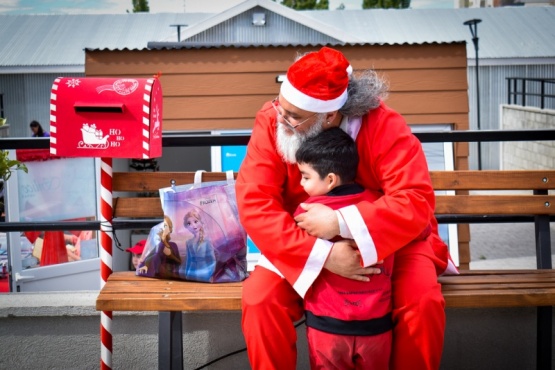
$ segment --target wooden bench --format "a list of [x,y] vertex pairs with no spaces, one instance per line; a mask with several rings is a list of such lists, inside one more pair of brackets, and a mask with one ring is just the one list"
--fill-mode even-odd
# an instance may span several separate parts
[[[551,369],[552,341],[552,307],[555,303],[555,272],[551,265],[550,220],[555,214],[555,195],[549,195],[547,191],[555,189],[555,171],[539,170],[535,171],[436,171],[430,172],[435,190],[456,193],[437,195],[436,214],[441,223],[458,223],[460,275],[439,277],[447,307],[511,307],[538,306],[537,327],[537,369]],[[110,277],[97,298],[96,309],[102,311],[159,311],[159,368],[181,369],[183,365],[182,348],[182,311],[225,311],[241,309],[241,283],[211,284],[153,279],[135,276],[133,272],[115,272]],[[535,227],[538,268],[533,270],[469,270],[470,256],[468,222],[533,222]],[[173,179],[178,184],[192,183],[194,173],[162,172],[113,173],[114,209],[114,229],[118,229],[118,221],[124,226],[127,219],[155,219],[153,224],[161,221],[163,215],[159,199],[133,196],[116,196],[120,192],[155,192],[160,188],[168,186]],[[225,173],[205,173],[202,181],[213,181],[225,179]]]

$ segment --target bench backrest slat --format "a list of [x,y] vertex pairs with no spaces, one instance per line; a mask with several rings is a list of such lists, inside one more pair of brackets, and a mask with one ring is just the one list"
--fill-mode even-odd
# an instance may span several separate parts
[[[194,172],[113,172],[112,186],[113,191],[132,192],[157,192],[159,189],[171,186],[171,180],[175,180],[176,185],[190,184],[194,182]],[[207,172],[202,175],[203,182],[225,180],[226,176],[224,172]]]
[[431,171],[430,173],[434,189],[438,190],[536,190],[555,189],[555,171],[545,170],[500,170],[484,170],[480,171]]
[[[522,195],[496,195],[495,197],[479,195],[436,195],[436,214],[456,214],[479,215],[528,215],[555,214],[555,195],[544,196]],[[114,199],[114,217],[134,218],[163,218],[163,213],[159,197],[120,197]]]
[[438,195],[436,197],[436,214],[456,214],[479,215],[532,215],[555,214],[555,196],[551,195],[541,196],[537,195]]
[[[547,190],[555,188],[555,171],[542,170],[522,171],[497,171],[430,171],[433,184],[435,190],[454,190],[458,191],[475,190],[529,190],[526,196],[520,193],[510,195],[503,193],[493,197],[485,195],[446,195],[438,194],[436,198],[436,214],[447,214],[490,215],[495,214],[518,215],[555,214],[555,197],[551,195],[533,196],[531,190]],[[112,188],[114,192],[151,192],[155,193],[161,188],[170,186],[171,180],[175,180],[177,185],[193,183],[194,172],[115,172],[113,176]],[[135,218],[163,218],[159,197],[139,197],[132,195],[114,198],[114,217]],[[220,181],[225,179],[225,172],[205,172],[203,176],[203,181]]]
[[[555,189],[555,171],[545,170],[515,171],[506,171],[487,170],[483,171],[429,171],[435,190],[508,190]],[[172,178],[178,185],[192,183],[194,178],[194,172],[115,172],[113,176],[112,185],[114,191],[145,192],[157,191],[161,188],[170,186]],[[219,181],[225,179],[225,172],[205,172],[203,176],[203,181]]]

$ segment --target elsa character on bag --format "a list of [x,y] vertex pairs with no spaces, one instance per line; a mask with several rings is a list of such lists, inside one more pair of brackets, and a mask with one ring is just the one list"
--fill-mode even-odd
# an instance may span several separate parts
[[164,220],[163,227],[158,234],[160,238],[160,241],[156,248],[155,252],[151,255],[147,256],[137,271],[137,274],[152,277],[154,276],[162,278],[179,278],[179,267],[182,261],[176,243],[170,241],[170,235],[173,230],[173,223],[169,216],[164,215]]
[[186,279],[200,281],[209,281],[214,273],[216,265],[216,258],[213,246],[209,239],[206,237],[204,225],[200,214],[197,210],[193,209],[185,214],[184,219],[184,226],[193,234],[193,238],[186,240],[186,260],[185,271]]

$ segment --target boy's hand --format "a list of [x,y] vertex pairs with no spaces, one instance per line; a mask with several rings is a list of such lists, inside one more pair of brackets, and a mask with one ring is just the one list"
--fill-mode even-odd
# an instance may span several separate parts
[[326,261],[323,267],[331,272],[350,279],[361,281],[370,281],[370,277],[366,275],[381,274],[381,268],[371,267],[362,267],[361,264],[360,253],[352,240],[342,240],[335,243],[334,244]]

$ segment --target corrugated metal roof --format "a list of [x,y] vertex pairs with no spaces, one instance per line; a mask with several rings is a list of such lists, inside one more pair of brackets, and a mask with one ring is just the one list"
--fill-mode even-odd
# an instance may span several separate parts
[[[469,60],[474,57],[474,48],[468,27],[463,25],[464,21],[475,18],[483,19],[478,26],[480,60],[507,58],[524,58],[545,59],[552,63],[555,56],[555,7],[519,7],[452,9],[356,10],[306,11],[296,12],[268,0],[248,0],[220,14],[196,13],[144,13],[109,15],[0,15],[0,73],[13,73],[16,68],[65,67],[84,68],[84,50],[138,50],[147,49],[148,42],[153,42],[156,47],[164,47],[158,42],[168,42],[167,47],[178,48],[176,27],[169,27],[174,24],[186,24],[190,26],[181,30],[181,38],[191,38],[256,7],[264,8],[288,19],[309,26],[329,39],[330,35],[346,44],[407,44],[446,43],[466,41]],[[226,41],[221,43],[212,43],[207,47],[256,45],[252,41],[243,39],[231,43],[227,34]],[[183,43],[182,47],[201,47],[197,44]],[[280,42],[270,42],[264,46],[284,44]],[[264,27],[252,27],[254,32]],[[242,38],[248,33],[242,33]]]
[[469,58],[475,55],[471,34],[468,26],[462,25],[465,21],[478,18],[483,21],[478,24],[479,54],[480,59],[517,58],[555,58],[555,5],[545,7],[512,7],[490,8],[440,9],[379,9],[367,11],[351,10],[321,12],[317,11],[305,11],[305,16],[317,18],[321,21],[337,27],[342,26],[344,31],[357,35],[369,43],[384,43],[391,44],[436,42],[441,43],[465,40],[468,46],[467,50]]
[[165,39],[176,34],[176,28],[169,25],[176,24],[196,24],[212,15],[208,13],[166,13],[156,14],[132,13],[131,14],[101,15],[0,15],[0,67],[37,66],[84,66],[84,48],[101,49],[146,49],[148,41]]

